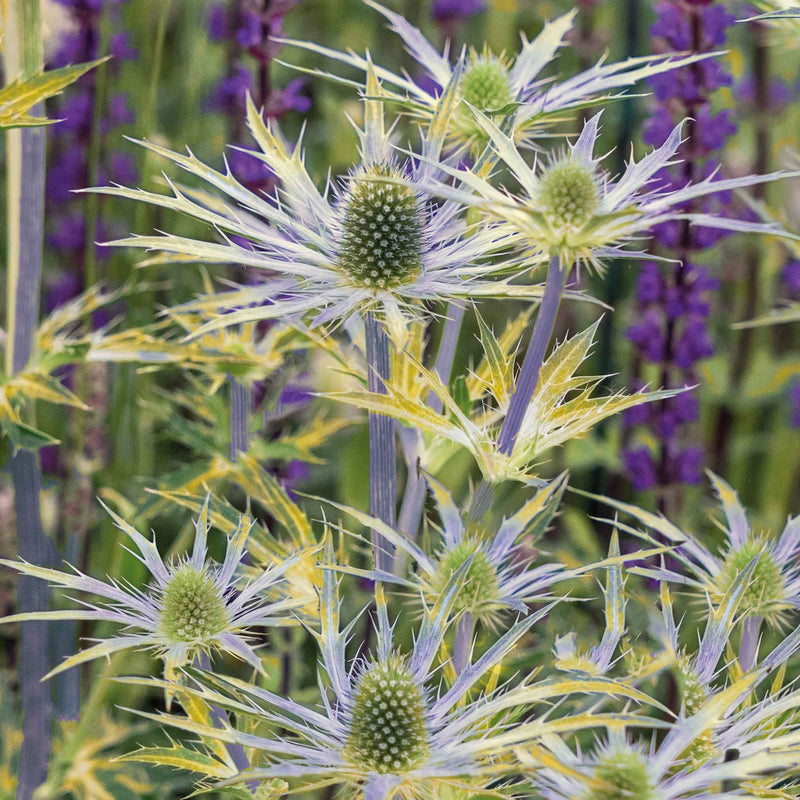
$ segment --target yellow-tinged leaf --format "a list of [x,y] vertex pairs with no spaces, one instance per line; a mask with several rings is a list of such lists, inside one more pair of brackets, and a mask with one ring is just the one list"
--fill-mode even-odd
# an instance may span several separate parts
[[107,59],[103,59],[40,73],[24,80],[15,80],[0,89],[0,128],[12,128],[36,126],[51,124],[57,121],[29,115],[28,113],[34,106],[48,98],[56,95],[83,75]]

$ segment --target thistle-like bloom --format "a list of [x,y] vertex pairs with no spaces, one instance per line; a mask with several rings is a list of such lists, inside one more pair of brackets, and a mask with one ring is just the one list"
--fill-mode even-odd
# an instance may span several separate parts
[[490,273],[509,269],[504,262],[476,265],[481,259],[507,247],[514,232],[497,235],[498,225],[467,226],[458,203],[435,203],[419,189],[440,174],[437,166],[443,140],[455,107],[455,74],[423,138],[422,158],[399,164],[392,154],[389,131],[385,128],[380,84],[370,71],[365,91],[363,129],[359,129],[361,162],[339,187],[330,182],[321,193],[305,169],[300,141],[292,152],[273,123],[265,124],[251,100],[247,105],[248,126],[261,151],[255,155],[281,180],[275,198],[259,196],[245,189],[227,169],[223,174],[208,168],[191,154],[184,156],[147,142],[145,146],[222,191],[237,204],[233,206],[209,195],[180,189],[172,184],[173,197],[119,187],[94,190],[181,211],[249,242],[247,247],[226,238],[221,244],[173,236],[133,237],[112,244],[160,250],[171,263],[177,261],[232,264],[261,269],[266,282],[204,297],[186,307],[211,313],[212,321],[192,334],[249,321],[282,318],[316,312],[311,324],[343,319],[357,311],[376,310],[383,313],[390,329],[402,339],[407,325],[403,312],[422,300],[448,300],[458,297],[498,296],[528,288],[530,296],[542,293],[535,287],[511,287],[507,280],[492,280]]
[[[462,78],[457,76],[457,68],[450,63],[448,44],[441,53],[416,28],[399,15],[370,0],[364,0],[389,20],[391,29],[401,37],[409,53],[424,71],[426,81],[417,83],[405,74],[396,74],[379,66],[374,69],[385,85],[393,87],[389,95],[426,123],[436,115],[439,102],[439,92],[457,79],[458,99],[488,114],[498,117],[514,112],[514,139],[522,145],[531,146],[547,122],[564,120],[566,111],[579,109],[619,96],[616,92],[645,78],[697,61],[698,57],[649,56],[608,64],[602,60],[592,67],[564,81],[555,83],[539,77],[543,69],[552,62],[572,27],[576,10],[544,24],[541,33],[531,42],[522,35],[522,48],[514,60],[486,49],[469,53]],[[487,135],[461,102],[447,134],[450,146],[467,146],[476,156],[486,144]],[[284,44],[291,44],[337,60],[367,72],[371,61],[352,52],[342,53],[307,41],[281,40]],[[312,73],[350,85],[354,82],[313,69]]]
[[[782,533],[777,537],[753,530],[735,491],[717,475],[709,474],[724,511],[725,523],[720,525],[726,536],[726,542],[721,551],[714,552],[708,548],[693,534],[679,529],[663,517],[605,497],[603,501],[622,512],[627,513],[656,533],[679,545],[670,555],[683,567],[683,571],[663,566],[659,568],[635,567],[632,571],[660,580],[689,587],[710,598],[717,606],[742,572],[752,561],[756,564],[737,609],[742,618],[763,619],[773,627],[784,628],[793,612],[800,608],[800,517],[790,517]],[[614,523],[634,533],[642,534],[620,523]]]
[[[684,798],[734,798],[743,796],[739,784],[743,783],[750,791],[747,796],[767,796],[797,769],[798,750],[796,725],[784,724],[772,740],[759,731],[742,729],[742,735],[727,737],[739,746],[726,750],[739,756],[727,761],[722,753],[700,766],[676,761],[681,753],[691,748],[697,737],[699,728],[706,729],[712,717],[722,722],[720,710],[710,702],[700,714],[674,723],[661,744],[633,742],[622,731],[611,731],[605,741],[597,743],[591,752],[575,754],[563,741],[554,737],[530,761],[530,766],[547,765],[533,774],[535,795],[546,800],[619,800],[624,797],[642,800],[680,800]],[[760,717],[787,711],[798,698],[795,692],[793,697],[781,698],[787,702],[767,700],[757,706]]]
[[618,548],[611,551],[607,560],[572,569],[556,562],[533,566],[531,555],[524,552],[523,544],[530,547],[542,536],[558,510],[567,482],[567,473],[563,474],[545,485],[514,514],[503,520],[492,536],[482,524],[464,517],[445,487],[430,476],[426,477],[441,523],[441,542],[431,556],[410,538],[358,510],[334,503],[330,504],[352,516],[365,526],[379,531],[385,539],[408,555],[418,569],[407,579],[377,569],[365,572],[344,566],[336,569],[387,583],[401,585],[424,597],[429,606],[434,604],[456,572],[465,569],[462,588],[453,602],[453,615],[469,613],[474,619],[495,628],[502,614],[512,612],[528,614],[528,604],[551,599],[550,589],[558,583],[578,578],[598,569],[607,567],[619,570],[624,560],[641,559],[655,554],[655,549],[621,557]]
[[450,787],[475,786],[475,791],[485,790],[494,778],[516,771],[508,749],[554,729],[568,730],[612,723],[606,715],[579,713],[576,717],[547,715],[519,723],[519,712],[559,699],[572,692],[617,695],[638,701],[646,696],[629,686],[605,679],[529,682],[514,686],[473,691],[482,678],[505,658],[524,634],[551,609],[551,605],[516,623],[470,666],[463,670],[446,689],[436,689],[434,659],[442,644],[455,603],[464,584],[466,565],[454,574],[432,607],[424,606],[422,621],[410,653],[396,651],[382,588],[377,589],[377,648],[374,657],[360,657],[348,668],[344,652],[355,621],[340,631],[338,583],[330,543],[326,549],[324,586],[320,595],[320,630],[315,635],[320,647],[322,664],[333,699],[323,693],[323,709],[316,710],[237,679],[192,672],[201,688],[189,685],[184,691],[248,718],[265,721],[283,733],[273,738],[232,729],[225,731],[168,715],[144,715],[163,723],[251,748],[269,765],[249,770],[221,784],[282,778],[308,786],[339,784],[347,786],[351,796],[371,800],[429,798]]
[[0,623],[33,620],[55,620],[74,619],[110,622],[124,626],[118,635],[104,640],[66,659],[49,673],[48,677],[79,664],[129,648],[152,650],[164,663],[166,677],[172,677],[177,669],[200,655],[216,651],[231,654],[263,672],[261,660],[248,641],[252,629],[267,626],[279,626],[297,623],[289,612],[307,602],[307,597],[272,600],[274,588],[303,554],[298,554],[252,580],[236,576],[252,523],[246,516],[241,516],[236,528],[228,539],[225,559],[221,565],[207,559],[208,505],[207,501],[197,519],[192,556],[165,564],[155,545],[111,510],[107,510],[117,527],[129,537],[139,552],[134,554],[150,571],[153,581],[142,589],[110,580],[106,583],[76,571],[72,574],[23,562],[1,560],[3,565],[61,587],[98,596],[107,601],[96,605],[81,600],[82,609],[17,614],[0,619]]
[[574,144],[544,166],[536,163],[531,167],[521,156],[513,140],[486,115],[473,108],[475,121],[486,133],[496,153],[520,185],[519,196],[497,186],[484,174],[443,165],[441,169],[462,183],[464,188],[441,185],[430,188],[445,197],[481,209],[491,217],[502,219],[528,242],[546,250],[550,256],[559,256],[562,265],[585,265],[600,269],[604,259],[618,257],[645,257],[644,253],[625,249],[626,244],[647,234],[657,225],[668,220],[682,220],[720,230],[787,235],[778,224],[754,222],[687,210],[684,205],[697,198],[766,182],[795,173],[776,173],[715,180],[716,174],[676,189],[659,186],[659,173],[667,166],[678,162],[682,124],[677,125],[662,145],[637,162],[631,159],[621,177],[611,178],[600,169],[601,157],[594,155],[599,129],[599,113],[588,120]]
[[[673,722],[657,726],[667,728],[667,734],[658,742],[654,737],[649,744],[632,739],[623,729],[610,730],[606,740],[587,753],[574,752],[558,737],[546,736],[541,744],[518,751],[521,761],[536,769],[533,779],[537,795],[547,800],[617,800],[622,797],[635,797],[644,800],[675,800],[679,798],[740,796],[739,782],[757,782],[761,790],[768,790],[798,767],[800,751],[800,738],[796,715],[785,713],[796,709],[798,690],[768,696],[763,700],[752,703],[754,689],[795,654],[800,643],[800,629],[792,633],[766,657],[760,667],[738,677],[728,685],[715,691],[710,685],[725,647],[733,616],[747,587],[747,578],[743,575],[709,622],[697,653],[692,658],[677,654],[682,698],[681,711]],[[673,623],[668,595],[662,594],[667,603],[664,620],[668,627]],[[719,790],[728,782],[736,788]],[[672,639],[676,633],[672,629],[667,636]]]
[[569,570],[559,563],[547,563],[532,568],[530,556],[523,558],[521,540],[531,543],[542,535],[558,509],[568,480],[565,472],[539,491],[516,513],[501,523],[494,536],[488,535],[477,522],[464,520],[450,493],[436,480],[427,475],[428,486],[441,522],[441,542],[434,555],[429,555],[409,537],[356,509],[332,503],[337,508],[352,516],[367,527],[378,530],[384,538],[411,558],[417,567],[416,571],[407,579],[377,569],[365,572],[345,567],[339,569],[380,581],[400,585],[423,597],[428,605],[434,605],[458,570],[465,570],[461,588],[453,603],[453,615],[468,613],[477,621],[482,621],[494,627],[503,612],[528,613],[527,603],[550,599],[549,590],[555,583],[577,577],[588,570]]

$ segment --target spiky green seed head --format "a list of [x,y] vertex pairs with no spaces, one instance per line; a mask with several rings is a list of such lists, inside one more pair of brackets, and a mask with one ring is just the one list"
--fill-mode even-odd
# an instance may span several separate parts
[[411,186],[373,180],[377,177],[402,178],[401,173],[393,167],[377,165],[367,168],[352,178],[339,206],[339,219],[341,234],[338,249],[338,265],[354,285],[374,289],[390,289],[407,283],[415,278],[422,268],[424,218],[420,200]]
[[677,678],[684,710],[686,716],[692,716],[702,709],[707,699],[707,692],[705,687],[701,684],[689,658],[685,653],[681,653],[678,657],[676,666],[677,670]]
[[[677,680],[684,714],[688,717],[698,713],[705,705],[708,695],[707,690],[700,681],[691,661],[684,651],[678,655],[676,666]],[[680,756],[679,761],[683,763],[687,762],[695,767],[708,762],[716,753],[716,749],[711,731],[707,730],[696,737]]]
[[161,610],[161,628],[165,636],[174,643],[201,643],[221,632],[227,624],[227,616],[224,602],[210,577],[185,564],[176,570],[165,590]]
[[577,159],[565,158],[551,166],[544,172],[540,180],[538,204],[545,218],[554,230],[575,229],[580,227],[589,220],[598,208],[600,198],[595,175],[589,167]]
[[513,99],[508,70],[497,58],[490,56],[483,56],[474,59],[467,68],[461,83],[461,90],[464,100],[481,111],[488,111],[500,109],[508,105]]
[[739,611],[748,616],[760,616],[768,618],[774,616],[776,607],[780,607],[785,595],[783,576],[773,557],[768,551],[766,541],[757,537],[750,537],[740,549],[730,551],[726,556],[717,580],[717,584],[720,594],[726,593],[740,573],[754,558],[759,557],[749,583],[742,596],[739,606]]
[[594,777],[605,785],[593,789],[586,795],[585,800],[652,800],[654,793],[643,756],[639,752],[622,750],[609,753],[600,760],[595,768]]
[[424,700],[420,689],[401,658],[393,658],[385,662],[374,663],[364,672],[357,683],[352,713],[352,725],[345,751],[346,757],[360,769],[382,773],[400,774],[418,767],[428,756],[428,747]]
[[468,612],[480,616],[481,610],[491,606],[498,598],[498,582],[496,568],[489,563],[484,552],[477,543],[466,540],[452,549],[445,550],[439,558],[436,576],[432,581],[430,594],[433,600],[439,596],[454,573],[460,569],[471,556],[472,560],[467,570],[463,584],[454,603],[454,612]]

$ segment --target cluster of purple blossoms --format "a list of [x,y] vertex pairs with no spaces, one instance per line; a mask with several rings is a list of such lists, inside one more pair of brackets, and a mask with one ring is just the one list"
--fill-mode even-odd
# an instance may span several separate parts
[[[696,363],[712,354],[712,345],[706,326],[710,310],[709,297],[718,284],[695,260],[699,253],[715,245],[725,232],[690,226],[680,219],[660,225],[653,233],[661,254],[678,262],[666,269],[654,262],[646,263],[639,274],[636,296],[636,321],[627,332],[637,354],[636,388],[643,386],[642,373],[656,371],[655,382],[668,389],[696,385]],[[661,146],[678,120],[688,118],[680,164],[663,170],[658,179],[663,186],[679,187],[702,180],[720,167],[715,156],[737,128],[729,110],[715,111],[711,102],[715,90],[732,85],[732,78],[718,59],[712,58],[650,78],[657,106],[643,133],[647,144]],[[638,407],[626,414],[626,426],[644,426],[656,443],[655,447],[632,442],[622,454],[635,489],[642,490],[680,483],[697,484],[702,478],[703,448],[687,442],[687,430],[699,417],[699,404],[695,391],[687,391],[659,404]],[[703,53],[720,49],[725,43],[727,28],[736,21],[721,4],[700,0],[664,0],[656,5],[657,19],[651,28],[651,34],[662,49]],[[724,214],[731,198],[724,193],[692,205],[691,210]]]
[[[78,291],[83,288],[83,273],[87,244],[85,197],[76,197],[71,191],[88,186],[116,182],[127,184],[136,180],[136,167],[131,155],[105,145],[110,133],[133,122],[134,116],[125,94],[111,92],[108,97],[98,97],[97,71],[89,71],[61,97],[54,115],[62,120],[50,129],[50,160],[47,171],[46,195],[49,221],[48,244],[59,253],[62,263],[68,264],[74,275],[62,279],[54,291],[63,294],[64,285],[72,282]],[[54,68],[93,60],[106,54],[113,57],[106,69],[115,75],[123,62],[137,59],[138,55],[125,32],[113,32],[108,39],[105,52],[101,52],[101,24],[105,15],[119,16],[119,3],[108,0],[57,0],[66,9],[73,24],[67,29],[49,60],[50,67]],[[103,223],[99,219],[97,240],[104,238]],[[96,259],[104,258],[103,248],[97,248]],[[102,114],[95,113],[99,103],[102,107]],[[93,159],[92,152],[100,155]]]
[[283,35],[283,19],[297,0],[229,0],[229,3],[215,3],[210,7],[208,17],[208,32],[210,41],[227,45],[228,65],[225,75],[212,92],[209,104],[210,109],[224,114],[228,118],[230,140],[236,147],[230,149],[227,155],[230,166],[237,178],[251,191],[273,191],[276,179],[259,160],[247,154],[249,146],[244,143],[245,98],[249,92],[266,119],[276,119],[290,111],[305,113],[310,109],[310,99],[303,93],[304,81],[298,78],[281,88],[274,86],[271,74],[271,65],[281,46],[272,39]]

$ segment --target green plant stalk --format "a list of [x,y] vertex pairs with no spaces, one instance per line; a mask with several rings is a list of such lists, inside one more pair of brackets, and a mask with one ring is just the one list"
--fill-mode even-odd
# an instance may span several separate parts
[[[42,258],[45,158],[45,137],[42,128],[27,128],[7,132],[7,217],[8,239],[7,262],[7,329],[6,372],[11,374],[24,368],[31,357],[38,316]],[[19,760],[17,800],[31,800],[36,789],[46,780],[51,744],[52,706],[50,685],[40,680],[48,670],[48,622],[27,622],[22,624],[19,666],[23,715],[23,741]],[[41,481],[38,460],[34,452],[19,450],[11,456],[11,470],[14,485],[19,556],[30,562],[44,566],[51,562],[52,545],[42,528],[39,500]],[[30,77],[43,69],[43,51],[41,37],[40,0],[18,0],[7,5],[4,63],[6,81]],[[27,613],[48,610],[50,594],[46,583],[29,578],[19,578],[17,597],[18,612]]]

